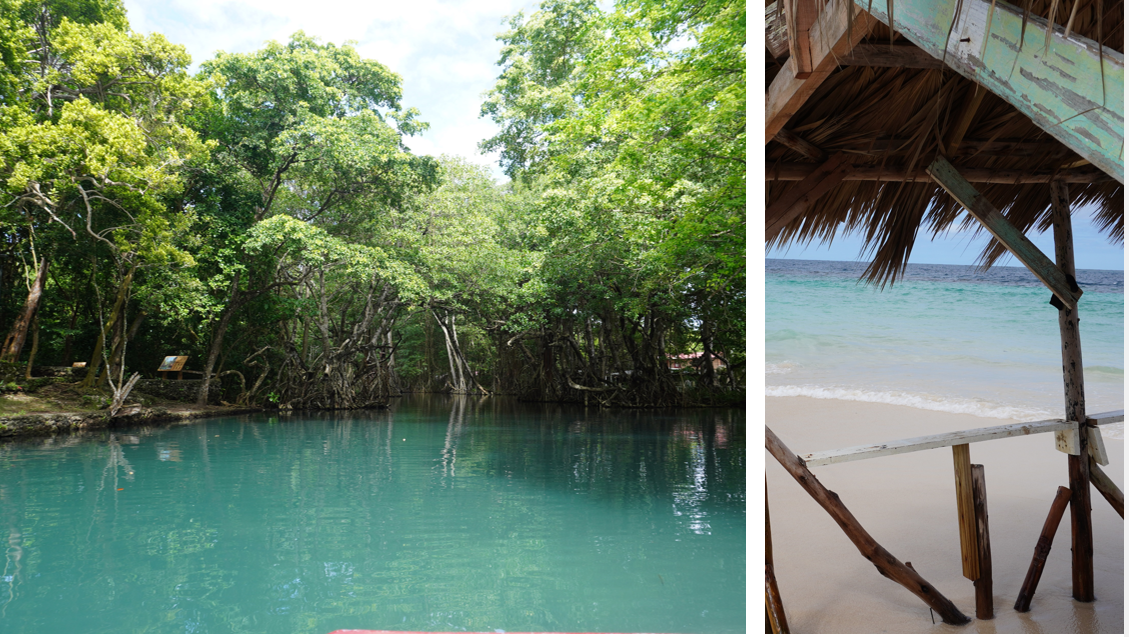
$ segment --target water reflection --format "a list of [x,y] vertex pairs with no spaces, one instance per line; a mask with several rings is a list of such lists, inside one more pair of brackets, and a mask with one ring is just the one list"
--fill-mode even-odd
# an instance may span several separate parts
[[744,630],[744,412],[609,412],[466,397],[416,396],[383,411],[256,416],[0,445],[0,522],[10,527],[4,629],[16,632],[320,632],[346,628],[403,630],[740,632]]

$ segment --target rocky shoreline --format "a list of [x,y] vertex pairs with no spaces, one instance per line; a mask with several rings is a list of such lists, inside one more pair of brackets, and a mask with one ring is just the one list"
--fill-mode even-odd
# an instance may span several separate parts
[[146,407],[127,409],[111,418],[107,412],[77,412],[37,413],[18,415],[0,415],[0,441],[15,438],[38,437],[158,423],[171,423],[211,417],[260,412],[262,408],[232,407],[207,407]]

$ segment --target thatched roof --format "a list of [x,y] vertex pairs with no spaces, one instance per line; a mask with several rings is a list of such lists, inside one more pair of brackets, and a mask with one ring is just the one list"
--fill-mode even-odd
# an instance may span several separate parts
[[[871,282],[888,283],[903,270],[920,230],[933,237],[951,228],[979,229],[981,225],[923,172],[937,155],[945,156],[960,169],[983,177],[975,186],[1021,231],[1050,228],[1050,175],[1067,181],[1074,212],[1096,205],[1096,221],[1114,243],[1124,243],[1123,184],[1095,168],[1000,97],[986,92],[963,136],[953,131],[978,85],[924,55],[916,65],[908,40],[879,23],[787,122],[782,133],[765,145],[767,206],[801,185],[799,180],[834,154],[845,153],[855,173],[808,206],[800,216],[766,239],[766,248],[813,241],[830,242],[839,232],[860,234],[874,259],[866,275]],[[1123,2],[1058,1],[1055,22],[1063,26],[1074,12],[1072,30],[1120,53],[1124,47]],[[766,63],[768,86],[786,62],[788,49],[783,16],[775,0],[766,7]],[[1006,250],[993,239],[979,259],[986,267],[1002,256]],[[1032,0],[1031,13],[1047,17],[1052,3],[1044,0]],[[900,66],[879,66],[886,51],[898,51]]]

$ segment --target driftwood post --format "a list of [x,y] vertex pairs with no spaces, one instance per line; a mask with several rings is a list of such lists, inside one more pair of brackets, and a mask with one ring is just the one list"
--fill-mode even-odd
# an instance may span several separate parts
[[766,600],[766,634],[786,634],[790,633],[774,572],[774,563],[772,553],[772,546],[767,487],[767,476],[766,474],[765,493],[765,564],[766,586],[765,592]]
[[1032,561],[1014,606],[1015,611],[1024,612],[1029,611],[1032,598],[1039,582],[1046,559],[1049,554],[1054,537],[1067,505],[1071,499],[1071,490],[1060,486],[1057,491],[1049,513],[1037,542]]
[[[1089,436],[1083,434],[1086,424],[1082,357],[1079,333],[1077,308],[1057,302],[1062,356],[1066,419],[1080,423],[1078,455],[1068,455],[1068,467],[1071,495],[1072,563],[1072,594],[1077,601],[1087,602],[1094,601],[1093,556],[1089,464]],[[1072,232],[1067,185],[1052,180],[1050,188],[1056,263],[1061,271],[1068,276],[1072,285],[1076,287]]]
[[802,460],[788,448],[769,428],[765,427],[766,449],[790,473],[818,504],[828,512],[866,559],[871,562],[882,575],[900,584],[923,601],[940,615],[945,624],[963,625],[971,621],[956,606],[913,570],[898,560],[871,537],[843,504],[838,495],[824,487],[807,468]]
[[994,615],[992,567],[987,508],[986,485],[983,465],[973,464],[971,470],[973,504],[975,519],[978,556],[979,576],[974,581],[976,597],[976,615],[978,619],[992,619]]

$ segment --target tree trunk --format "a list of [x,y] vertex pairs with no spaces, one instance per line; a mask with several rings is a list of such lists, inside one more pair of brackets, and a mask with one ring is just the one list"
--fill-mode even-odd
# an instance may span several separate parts
[[49,264],[45,255],[41,261],[36,277],[30,290],[22,312],[18,316],[0,350],[0,362],[17,362],[28,333],[29,328],[38,309],[45,283]]
[[79,303],[77,298],[72,307],[72,311],[68,327],[68,331],[64,339],[64,345],[62,361],[64,365],[69,366],[73,363],[73,333],[77,320],[77,311]]
[[26,368],[25,379],[30,380],[32,377],[32,369],[39,345],[39,322],[38,311],[33,319],[32,334],[32,347],[29,354],[28,363]]
[[110,316],[109,325],[103,325],[96,343],[95,349],[87,366],[87,373],[81,385],[85,389],[94,386],[102,362],[106,334],[114,329],[121,316],[126,297],[132,281],[136,266],[132,266],[120,285],[117,297]]
[[226,331],[234,314],[238,308],[234,303],[229,303],[215,329],[203,371],[203,378],[196,399],[196,406],[203,406],[207,404],[208,394],[213,370],[217,361]]

